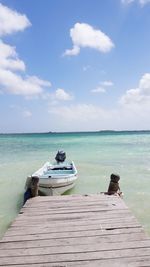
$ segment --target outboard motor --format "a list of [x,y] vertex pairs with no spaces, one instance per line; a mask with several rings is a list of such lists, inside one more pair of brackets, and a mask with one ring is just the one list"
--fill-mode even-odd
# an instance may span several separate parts
[[66,153],[63,151],[58,151],[56,155],[55,160],[58,162],[56,163],[60,163],[61,161],[61,163],[65,161],[66,157]]

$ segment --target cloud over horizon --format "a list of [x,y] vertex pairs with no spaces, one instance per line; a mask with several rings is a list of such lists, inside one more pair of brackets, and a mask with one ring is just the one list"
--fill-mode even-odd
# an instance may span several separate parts
[[[54,106],[50,106],[48,112],[55,122],[56,129],[57,128],[59,132],[62,126],[65,131],[70,131],[70,124],[73,120],[73,124],[71,127],[71,131],[87,131],[92,130],[94,131],[101,130],[148,130],[148,122],[150,122],[149,112],[150,108],[146,109],[141,112],[141,110],[133,107],[131,108],[127,106],[119,106],[114,108],[108,109],[97,105],[82,103],[78,104]],[[89,127],[90,124],[90,129]]]
[[142,109],[149,108],[150,110],[150,73],[145,73],[141,78],[139,82],[138,87],[133,89],[127,90],[125,94],[121,97],[120,102],[123,106],[131,107],[134,108],[134,107]]
[[[148,129],[148,121],[150,124],[150,119],[149,115],[150,109],[150,73],[145,73],[139,81],[138,87],[134,89],[127,90],[125,94],[118,100],[118,104],[113,108],[109,109],[98,105],[84,103],[67,105],[50,106],[48,112],[54,116],[56,122],[61,120],[61,125],[68,130],[67,126],[69,122],[74,121],[74,130],[80,129],[81,130],[88,130],[89,124],[91,130],[99,130],[103,129],[110,130],[110,129],[127,130],[125,129],[131,130]],[[104,81],[103,84],[108,85],[113,85],[113,82]],[[98,88],[94,90],[98,92],[102,92],[104,88]]]

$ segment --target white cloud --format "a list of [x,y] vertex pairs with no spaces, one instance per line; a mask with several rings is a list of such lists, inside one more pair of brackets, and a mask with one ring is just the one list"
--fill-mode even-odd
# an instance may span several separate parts
[[[12,94],[18,95],[22,95],[26,97],[30,97],[42,94],[44,91],[43,87],[50,87],[51,85],[50,81],[45,81],[35,76],[29,76],[24,73],[23,74],[18,74],[17,71],[24,71],[25,73],[26,68],[25,63],[21,60],[19,58],[15,47],[9,45],[0,40],[0,91],[6,92]],[[18,31],[23,31],[27,27],[31,25],[27,17],[16,12],[16,11],[12,10],[7,7],[0,4],[0,37],[7,34],[11,34]]]
[[100,83],[101,85],[106,87],[110,87],[114,85],[112,81],[104,81]]
[[80,48],[85,47],[92,48],[104,53],[109,52],[114,46],[114,45],[110,38],[104,33],[100,30],[99,29],[95,29],[91,26],[89,24],[83,23],[76,23],[73,28],[71,28],[70,32],[70,36],[72,40],[73,44],[73,48],[65,51],[64,55],[75,55],[79,54],[80,50]]
[[23,117],[28,118],[32,116],[32,112],[28,110],[25,110],[23,113]]
[[137,88],[128,90],[125,95],[124,94],[120,100],[120,105],[116,105],[115,109],[113,108],[102,108],[101,106],[83,103],[79,104],[50,106],[49,112],[52,116],[54,120],[55,126],[58,131],[64,130],[65,131],[70,131],[70,122],[74,121],[71,127],[72,131],[93,131],[106,129],[121,130],[135,130],[148,129],[150,122],[150,73],[145,73],[139,81]]
[[109,129],[117,130],[133,130],[148,129],[150,122],[150,73],[145,73],[140,80],[137,88],[128,90],[125,95],[124,94],[120,100],[120,105],[116,105],[115,109],[113,108],[104,108],[95,105],[82,103],[80,104],[49,106],[49,112],[52,116],[55,122],[61,122],[58,124],[56,123],[55,125],[58,130],[70,131],[70,126],[70,122],[74,122],[71,128],[72,131],[81,131]]
[[25,76],[20,75],[14,71],[20,70],[18,71],[25,71],[25,65],[23,61],[19,60],[17,54],[15,50],[15,48],[5,44],[1,41],[0,42],[0,60],[1,58],[0,65],[0,89],[7,92],[8,93],[19,95],[28,96],[34,96],[43,93],[43,87],[50,87],[51,85],[50,81],[45,81],[35,76]]
[[146,5],[144,4],[150,3],[150,0],[139,0],[139,1],[141,5]]
[[23,61],[19,59],[16,51],[15,47],[9,46],[11,45],[6,44],[0,40],[0,68],[15,70],[19,70],[24,71],[25,69],[25,65]]
[[122,0],[120,1],[124,4],[129,4],[135,1],[136,0]]
[[42,94],[42,98],[49,101],[51,107],[52,106],[57,106],[60,102],[64,101],[68,101],[73,100],[73,95],[70,94],[63,89],[61,88],[59,88],[54,91],[56,92],[46,93]]
[[135,107],[139,109],[148,109],[146,108],[150,107],[150,73],[147,73],[143,75],[139,82],[139,84],[137,88],[128,90],[127,89],[126,94],[121,97],[120,102],[122,105],[127,106],[131,108]]
[[[91,104],[86,104],[79,104],[60,106],[50,106],[49,111],[50,116],[53,120],[55,127],[58,131],[73,131],[87,131],[92,130],[90,131],[104,130],[104,129],[108,130],[112,129],[113,130],[131,130],[148,129],[148,125],[150,125],[150,118],[148,110],[143,110],[135,108],[131,109],[126,106],[119,106],[115,109],[111,109],[101,108],[100,106],[96,106]],[[69,125],[73,120],[73,124]]]
[[43,93],[43,87],[51,86],[50,82],[44,81],[35,76],[31,76],[23,78],[23,77],[9,70],[1,69],[0,70],[0,86],[4,89],[9,93],[18,95],[29,96],[34,96]]
[[73,99],[71,98],[73,97],[64,90],[65,89],[58,88],[56,91],[55,96],[56,100],[60,100],[61,102],[61,100],[66,101]]
[[5,6],[0,3],[0,36],[5,36],[3,35],[11,34],[18,31],[23,31],[25,28],[30,26],[31,24],[29,20],[26,16],[26,15],[19,14],[19,13]]
[[78,122],[83,122],[87,121],[88,122],[92,120],[100,120],[105,117],[105,118],[110,116],[109,112],[108,112],[97,106],[96,106],[89,104],[79,104],[77,105],[64,106],[56,107],[50,107],[49,109],[49,113],[51,113],[63,118],[65,120],[70,121],[75,120]]
[[98,87],[90,91],[93,93],[105,93],[106,91],[106,89],[102,87]]
[[109,87],[113,86],[113,82],[111,81],[102,81],[104,82],[100,82],[100,86],[99,86],[96,88],[91,90],[92,93],[105,93],[106,92],[106,88]]
[[124,4],[128,4],[127,5],[133,2],[137,2],[138,3],[142,6],[146,5],[146,4],[150,3],[150,0],[122,0],[123,5]]
[[63,55],[66,56],[74,56],[80,53],[80,47],[79,47],[75,45],[74,45],[72,49],[67,49]]
[[26,79],[29,83],[33,84],[37,84],[35,85],[45,87],[50,87],[51,85],[52,84],[48,81],[43,80],[39,78],[36,76],[28,76],[28,78]]

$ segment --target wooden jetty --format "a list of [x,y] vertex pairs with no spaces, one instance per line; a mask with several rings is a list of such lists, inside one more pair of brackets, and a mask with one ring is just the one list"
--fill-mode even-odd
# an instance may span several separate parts
[[12,224],[0,242],[0,266],[41,267],[66,267],[73,266],[110,267],[145,266],[150,266],[150,238],[145,234],[143,229],[131,212],[120,197],[99,194],[83,196],[76,195],[45,197],[36,197],[28,200],[18,216]]

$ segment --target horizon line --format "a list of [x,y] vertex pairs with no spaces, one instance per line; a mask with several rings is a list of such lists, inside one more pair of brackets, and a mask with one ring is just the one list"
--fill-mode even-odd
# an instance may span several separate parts
[[109,132],[107,133],[112,132],[116,133],[127,132],[150,132],[150,130],[98,130],[94,131],[51,131],[35,132],[1,132],[0,135],[11,134],[58,134],[73,133],[104,133],[107,132],[105,133]]

